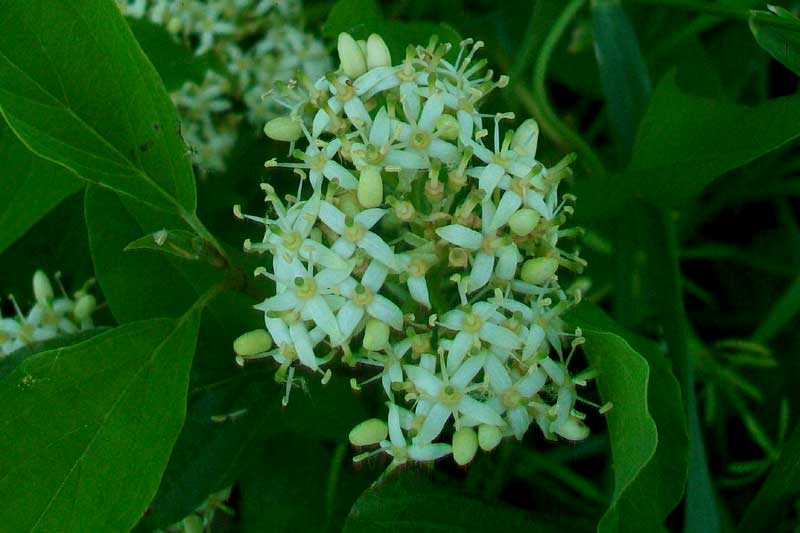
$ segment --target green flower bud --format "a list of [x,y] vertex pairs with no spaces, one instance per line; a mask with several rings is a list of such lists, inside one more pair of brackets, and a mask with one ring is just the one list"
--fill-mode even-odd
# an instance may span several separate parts
[[481,424],[478,429],[478,441],[480,448],[486,451],[490,451],[498,446],[502,439],[502,434],[499,428],[493,425]]
[[232,345],[235,353],[240,356],[251,356],[268,351],[272,345],[272,340],[267,331],[263,329],[258,329],[246,333],[237,338]]
[[[338,208],[348,217],[353,218],[361,212],[361,207],[357,199],[358,195],[349,191],[346,193],[339,197]],[[352,224],[351,220],[350,224]]]
[[390,332],[389,326],[385,322],[375,319],[371,319],[367,321],[365,329],[362,345],[366,350],[373,351],[377,351],[383,349],[388,343]]
[[362,422],[353,428],[349,434],[349,441],[354,446],[367,446],[376,444],[388,437],[388,427],[385,421],[376,418],[372,418]]
[[556,424],[551,428],[554,432],[562,437],[571,441],[577,441],[585,439],[590,433],[589,429],[581,420],[571,415],[567,420],[560,424]]
[[557,271],[559,264],[557,259],[550,257],[540,257],[526,260],[521,267],[521,276],[524,281],[536,285],[541,284],[550,279]]
[[450,141],[454,141],[458,139],[459,133],[459,127],[457,119],[453,116],[448,114],[443,114],[436,120],[436,129],[439,136],[443,139]]
[[537,122],[533,119],[528,119],[522,123],[515,133],[511,145],[512,149],[519,154],[535,157],[538,143],[539,129]]
[[96,300],[94,296],[90,294],[85,294],[77,300],[73,313],[76,318],[81,321],[88,319],[96,308],[97,306]]
[[354,79],[362,75],[367,71],[367,65],[365,55],[363,51],[359,45],[350,34],[343,32],[338,35],[337,49],[343,73],[349,78]]
[[540,215],[534,210],[528,208],[524,208],[519,210],[510,217],[508,224],[511,230],[515,235],[522,236],[527,235],[533,231],[540,219]]
[[478,448],[478,437],[472,428],[466,427],[455,432],[452,441],[453,456],[457,464],[464,466],[473,460]]
[[303,134],[301,126],[298,122],[288,116],[283,116],[271,120],[265,125],[264,130],[265,134],[270,138],[277,141],[290,142],[298,140]]
[[367,208],[372,208],[379,207],[383,201],[383,182],[380,171],[376,168],[371,166],[366,166],[361,172],[358,184],[357,193],[358,200],[362,207]]
[[37,270],[34,275],[33,282],[33,290],[37,302],[41,304],[46,304],[53,298],[54,294],[52,286],[47,275],[42,270]]
[[205,530],[202,518],[198,515],[193,513],[182,520],[183,530],[187,533],[203,533]]
[[369,37],[366,44],[366,52],[367,66],[370,70],[377,67],[388,67],[392,65],[390,52],[384,40],[378,35],[373,33]]

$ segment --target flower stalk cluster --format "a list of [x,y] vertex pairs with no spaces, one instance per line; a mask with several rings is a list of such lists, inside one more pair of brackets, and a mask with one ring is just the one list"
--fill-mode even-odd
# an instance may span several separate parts
[[314,36],[303,31],[301,17],[301,1],[294,0],[117,0],[124,13],[131,18],[146,18],[156,24],[164,26],[171,34],[192,46],[197,55],[209,54],[214,63],[222,66],[216,70],[209,70],[201,83],[189,81],[171,95],[181,115],[183,138],[192,149],[193,161],[203,170],[220,171],[225,170],[225,158],[233,148],[237,139],[237,129],[243,115],[258,129],[283,109],[268,97],[276,81],[287,81],[299,71],[315,78],[330,70],[330,59],[324,45]]
[[349,438],[355,447],[377,446],[355,460],[380,452],[392,456],[394,466],[409,461],[429,461],[451,454],[459,465],[470,462],[479,448],[490,451],[507,435],[521,439],[534,423],[548,439],[582,440],[590,433],[575,405],[590,373],[572,376],[567,368],[582,339],[580,330],[566,331],[560,315],[580,300],[580,290],[564,290],[559,283],[559,272],[583,270],[584,260],[559,247],[561,239],[577,233],[561,227],[572,210],[573,196],[558,196],[558,184],[570,174],[571,156],[550,167],[537,160],[538,126],[534,120],[523,121],[515,131],[502,132],[501,122],[514,119],[513,113],[483,114],[478,107],[488,94],[507,85],[507,76],[495,80],[485,61],[475,59],[482,42],[463,41],[454,62],[446,60],[451,47],[434,39],[426,46],[408,46],[404,60],[394,65],[387,47],[378,34],[361,43],[344,32],[337,41],[341,68],[314,81],[305,76],[286,84],[280,99],[287,112],[264,127],[269,137],[290,143],[291,162],[267,161],[268,168],[290,169],[300,178],[296,194],[281,199],[271,185],[261,184],[269,206],[265,216],[244,215],[236,205],[235,214],[267,228],[260,242],[245,241],[245,251],[263,254],[269,262],[255,273],[274,282],[276,292],[255,307],[265,314],[266,329],[246,333],[233,344],[240,364],[268,357],[280,364],[275,379],[286,384],[285,404],[299,369],[318,373],[326,383],[336,362],[363,367],[375,374],[362,383],[350,380],[354,389],[379,380],[388,404],[387,419],[369,419],[352,430]]
[[39,269],[33,276],[33,288],[35,303],[27,314],[23,312],[12,294],[10,298],[15,310],[15,317],[0,317],[0,359],[23,347],[39,342],[49,340],[67,334],[71,334],[90,329],[94,327],[91,316],[97,306],[96,299],[88,290],[95,280],[88,282],[70,298],[60,283],[60,274],[56,273],[56,279],[63,295],[56,297],[51,283],[47,275]]

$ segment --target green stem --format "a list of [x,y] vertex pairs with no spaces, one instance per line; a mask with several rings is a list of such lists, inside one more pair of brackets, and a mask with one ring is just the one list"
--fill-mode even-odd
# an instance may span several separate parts
[[547,71],[550,59],[559,41],[570,24],[585,3],[585,0],[571,0],[553,25],[542,46],[534,68],[533,85],[533,99],[537,118],[543,130],[557,144],[578,153],[580,161],[589,174],[597,176],[605,174],[605,170],[600,160],[582,137],[562,121],[549,103],[545,84]]

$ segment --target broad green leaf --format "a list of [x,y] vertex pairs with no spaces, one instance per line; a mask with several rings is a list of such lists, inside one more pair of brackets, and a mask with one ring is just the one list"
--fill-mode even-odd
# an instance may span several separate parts
[[0,253],[24,233],[43,216],[67,197],[76,192],[83,186],[83,182],[67,169],[36,156],[21,143],[2,118],[0,120]]
[[172,255],[185,260],[195,261],[210,256],[211,250],[209,250],[206,241],[193,232],[185,230],[168,230],[164,228],[139,238],[128,244],[123,250],[127,252],[139,250],[143,251],[148,250]]
[[6,0],[0,13],[0,109],[13,130],[32,151],[44,158],[62,165],[85,179],[162,209],[188,216],[194,212],[196,201],[195,184],[191,164],[180,136],[176,112],[157,73],[142,51],[114,2],[106,0]]
[[98,327],[92,329],[62,336],[45,341],[34,343],[13,352],[4,358],[0,359],[0,379],[8,375],[12,372],[26,359],[41,352],[48,351],[77,344],[93,337],[110,329],[109,327]]
[[174,91],[178,89],[186,82],[191,81],[197,83],[202,82],[206,72],[210,67],[207,56],[196,56],[189,46],[176,40],[166,29],[163,25],[157,25],[145,19],[126,18],[128,24],[142,49],[162,79],[167,90]]
[[445,24],[440,24],[424,21],[402,21],[388,20],[383,17],[379,4],[374,0],[339,0],[332,8],[324,27],[324,34],[330,38],[336,38],[340,32],[349,32],[357,39],[366,39],[372,33],[377,33],[382,36],[390,50],[394,64],[398,63],[404,58],[408,45],[427,45],[432,36],[437,36],[440,42],[451,43],[455,51],[462,39],[456,30]]
[[[185,261],[171,256],[138,250],[125,251],[126,246],[142,237],[164,228],[182,227],[182,221],[176,217],[125,199],[112,191],[91,185],[87,190],[85,200],[86,222],[97,279],[115,318],[121,323],[155,317],[176,317],[182,315],[204,291],[222,279],[222,274],[204,263]],[[233,338],[238,334],[231,331]]]
[[[780,7],[776,9],[781,9],[776,14],[762,11],[752,11],[749,21],[749,26],[758,44],[774,58],[800,76],[800,19]],[[779,27],[769,23],[770,19],[779,18],[785,21],[794,23],[794,27],[789,26]]]
[[792,282],[783,295],[779,298],[770,311],[762,320],[757,329],[752,336],[754,340],[761,343],[765,343],[771,340],[786,326],[795,318],[800,311],[800,277],[796,277]]
[[0,381],[0,490],[4,503],[0,510],[0,520],[8,531],[128,531],[143,512],[156,490],[171,449],[183,423],[188,378],[199,324],[199,308],[194,308],[178,321],[163,319],[132,323],[100,334],[77,345],[39,353],[23,361],[14,372]]
[[607,106],[607,114],[613,130],[625,154],[629,153],[633,146],[637,128],[650,96],[651,86],[647,68],[642,57],[636,33],[622,7],[620,0],[593,0],[592,5],[592,23],[595,53],[599,67],[600,77]]
[[579,214],[586,217],[607,215],[619,211],[634,197],[643,197],[660,206],[679,206],[696,197],[714,179],[800,137],[800,95],[772,99],[755,107],[746,107],[725,101],[690,95],[680,91],[672,74],[665,77],[655,90],[641,124],[629,168],[621,174],[602,179],[593,178],[578,184],[576,194],[582,201]]
[[800,425],[798,425],[784,445],[779,457],[755,498],[750,503],[738,528],[740,532],[771,531],[787,513],[793,501],[800,497]]
[[506,531],[565,532],[592,531],[591,527],[570,516],[560,516],[555,513],[551,516],[533,514],[496,502],[486,502],[474,496],[459,491],[456,487],[443,484],[435,484],[417,473],[399,470],[386,475],[363,494],[353,506],[344,528],[344,533],[354,533],[383,531],[397,533],[469,532]]
[[611,442],[615,483],[614,495],[611,505],[599,524],[599,531],[646,531],[663,530],[666,517],[682,499],[687,473],[687,431],[679,386],[664,355],[656,344],[623,330],[594,306],[583,304],[567,316],[570,323],[581,327],[586,340],[584,350],[591,364],[598,372],[597,384],[603,400],[613,402],[613,408],[606,414]]

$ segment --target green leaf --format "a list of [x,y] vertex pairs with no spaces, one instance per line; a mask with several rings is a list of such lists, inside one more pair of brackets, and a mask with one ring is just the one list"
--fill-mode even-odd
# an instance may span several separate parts
[[167,255],[138,251],[125,251],[125,247],[143,236],[166,227],[180,227],[184,224],[179,218],[123,198],[112,191],[91,185],[87,190],[85,200],[85,214],[92,256],[98,281],[114,316],[121,323],[156,317],[176,317],[182,315],[203,292],[222,279],[222,274],[204,263],[184,261]]
[[561,532],[591,531],[591,528],[570,516],[559,516],[555,513],[551,516],[537,515],[495,502],[488,502],[444,484],[434,484],[423,476],[410,472],[395,471],[384,476],[383,480],[375,484],[361,496],[353,507],[344,528],[344,533],[352,533],[384,531],[396,533],[460,532],[511,531]]
[[332,7],[323,28],[323,34],[329,38],[336,38],[340,32],[348,32],[356,39],[366,39],[370,34],[379,30],[383,24],[383,17],[379,4],[374,0],[339,0]]
[[84,184],[73,173],[64,168],[36,156],[21,143],[2,118],[0,118],[0,229],[0,253],[4,250],[53,208],[70,195],[79,190]]
[[592,23],[595,53],[599,67],[600,77],[607,106],[607,113],[614,133],[626,155],[632,149],[637,129],[651,93],[650,78],[639,48],[639,43],[635,32],[619,0],[594,0],[592,4]]
[[[758,44],[774,58],[798,75],[800,75],[800,19],[780,7],[777,14],[761,11],[752,11],[749,21],[749,26]],[[768,23],[775,18],[779,18],[785,21],[793,22],[796,27],[784,26],[779,27]]]
[[168,230],[164,228],[139,238],[131,242],[123,250],[127,252],[138,250],[143,251],[148,250],[172,255],[185,260],[195,261],[210,253],[206,246],[206,241],[191,231],[181,230]]
[[777,525],[791,506],[792,501],[800,497],[800,425],[798,425],[784,445],[777,460],[754,500],[750,503],[738,528],[742,532],[765,531],[775,530]]
[[71,334],[63,335],[59,337],[31,344],[23,348],[16,350],[4,358],[0,359],[0,380],[12,372],[26,359],[41,352],[48,351],[77,344],[93,337],[110,329],[109,327],[98,327],[92,329]]
[[773,339],[783,328],[789,324],[800,311],[800,277],[796,277],[784,293],[777,301],[766,316],[762,320],[757,329],[753,335],[753,340],[762,343],[766,343]]
[[196,194],[192,167],[179,133],[177,114],[158,75],[143,53],[115,4],[106,0],[7,0],[0,15],[0,109],[13,130],[32,151],[44,158],[62,165],[85,179],[165,210],[188,216],[195,210]]
[[620,328],[597,307],[585,303],[570,313],[566,320],[582,329],[586,342],[584,350],[591,364],[598,372],[597,384],[603,400],[613,402],[613,408],[606,414],[611,442],[615,483],[614,496],[611,505],[599,524],[598,531],[646,531],[663,530],[666,517],[682,499],[687,473],[688,437],[679,386],[664,355],[657,345]]
[[679,206],[695,198],[714,179],[800,137],[800,95],[772,99],[755,107],[746,107],[724,101],[686,94],[678,88],[673,73],[665,77],[655,90],[640,127],[630,166],[624,173],[603,179],[586,180],[578,184],[576,194],[582,201],[579,215],[592,218],[618,212],[634,197],[643,197],[662,207]]
[[199,324],[199,308],[195,308],[178,321],[163,319],[132,323],[98,335],[77,345],[40,353],[30,357],[0,383],[0,447],[4,450],[0,460],[0,495],[5,503],[0,509],[0,520],[9,531],[128,531],[142,513],[155,492],[172,447],[183,423],[188,378]]

